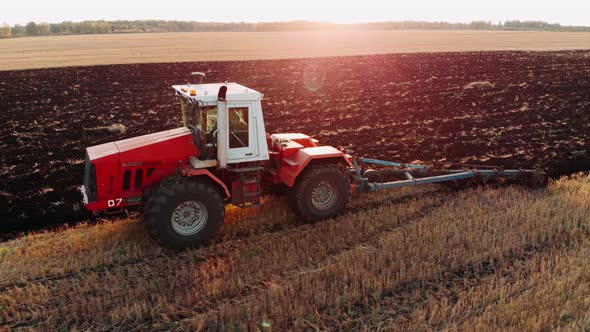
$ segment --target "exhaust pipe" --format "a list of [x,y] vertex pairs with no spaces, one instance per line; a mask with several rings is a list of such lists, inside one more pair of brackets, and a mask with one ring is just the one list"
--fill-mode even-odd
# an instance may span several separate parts
[[228,150],[229,146],[228,139],[228,134],[229,130],[228,125],[228,110],[226,98],[227,89],[226,85],[219,88],[218,97],[218,113],[217,124],[218,128],[217,143],[217,156],[220,168],[227,168],[228,156]]

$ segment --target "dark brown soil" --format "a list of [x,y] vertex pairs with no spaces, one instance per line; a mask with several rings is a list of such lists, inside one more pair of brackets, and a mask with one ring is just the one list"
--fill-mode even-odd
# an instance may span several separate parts
[[[78,203],[82,197],[76,189],[82,183],[84,147],[177,127],[181,123],[179,109],[170,86],[190,80],[189,73],[196,70],[207,72],[207,82],[235,81],[265,93],[264,107],[267,132],[301,132],[309,134],[326,144],[349,147],[358,155],[404,161],[448,161],[498,165],[515,168],[543,168],[553,177],[590,169],[590,51],[571,52],[504,52],[412,54],[289,60],[121,65],[0,72],[0,234],[34,226],[78,221],[90,217]],[[94,128],[121,123],[127,127],[127,131],[114,133]],[[465,85],[476,81],[489,81],[495,86],[481,89],[465,89]]]

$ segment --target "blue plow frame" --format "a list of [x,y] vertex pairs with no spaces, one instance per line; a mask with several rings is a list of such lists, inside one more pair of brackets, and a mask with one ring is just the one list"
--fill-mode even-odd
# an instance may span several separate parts
[[[355,168],[354,171],[360,181],[360,185],[358,189],[365,192],[373,192],[385,189],[398,188],[408,186],[413,186],[469,179],[477,179],[485,181],[494,178],[517,179],[521,178],[527,182],[532,186],[543,186],[547,184],[547,178],[544,172],[536,170],[504,170],[498,167],[481,166],[462,164],[447,164],[460,167],[456,169],[438,168],[431,166],[427,166],[418,164],[402,163],[365,158],[354,158],[353,163]],[[399,177],[404,177],[406,179],[388,182],[371,182],[361,172],[361,168],[359,164],[370,164],[396,168],[387,170],[387,174]]]

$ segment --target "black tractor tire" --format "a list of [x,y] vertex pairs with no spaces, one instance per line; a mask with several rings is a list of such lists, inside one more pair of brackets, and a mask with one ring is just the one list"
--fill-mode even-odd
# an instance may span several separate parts
[[312,165],[301,174],[292,190],[290,199],[292,206],[297,214],[307,221],[314,221],[336,217],[345,207],[348,201],[350,194],[350,183],[342,170],[337,165],[331,164],[321,164],[319,165]]
[[225,212],[224,199],[218,190],[206,181],[200,181],[180,176],[172,176],[164,181],[150,193],[149,198],[144,207],[144,221],[151,237],[165,247],[175,250],[181,250],[189,248],[197,248],[208,243],[215,236],[223,223]]

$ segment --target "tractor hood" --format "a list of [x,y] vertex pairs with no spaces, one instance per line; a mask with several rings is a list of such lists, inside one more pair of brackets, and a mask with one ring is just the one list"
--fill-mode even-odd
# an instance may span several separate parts
[[119,207],[122,201],[126,206],[140,202],[141,190],[160,179],[173,173],[178,169],[179,165],[186,164],[191,156],[199,156],[199,150],[195,145],[192,131],[184,127],[174,129],[94,146],[87,148],[87,154],[85,168],[85,177],[83,189],[84,202],[89,210],[95,211]]
[[155,133],[107,143],[87,148],[87,152],[88,156],[91,161],[122,152],[150,146],[158,143],[170,140],[191,134],[191,132],[188,128],[183,127],[174,129]]

